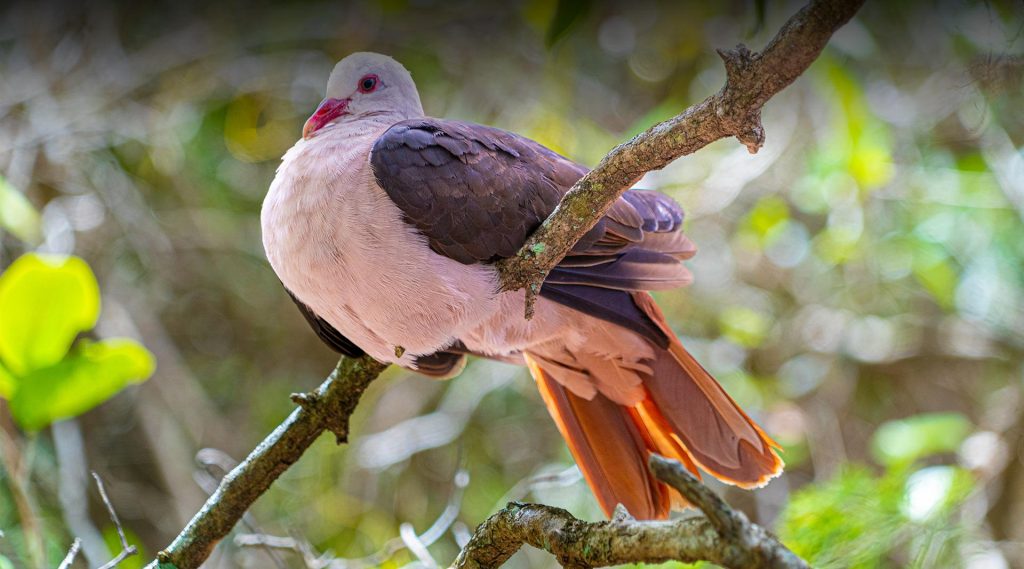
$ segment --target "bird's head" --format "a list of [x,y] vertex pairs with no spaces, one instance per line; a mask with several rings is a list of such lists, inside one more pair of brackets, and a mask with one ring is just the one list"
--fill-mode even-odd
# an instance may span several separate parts
[[353,120],[368,116],[393,115],[402,119],[424,116],[418,92],[410,74],[403,66],[391,57],[371,52],[357,52],[346,57],[337,63],[329,78],[325,98],[314,113],[306,122],[303,129],[303,138],[307,139],[326,126],[347,120]]

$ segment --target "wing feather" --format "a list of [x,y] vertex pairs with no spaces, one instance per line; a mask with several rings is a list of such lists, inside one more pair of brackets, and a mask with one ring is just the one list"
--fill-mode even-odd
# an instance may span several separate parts
[[[426,237],[433,251],[466,264],[485,263],[514,255],[532,232],[549,216],[567,190],[587,172],[586,168],[526,138],[495,128],[457,121],[423,118],[399,122],[387,130],[375,143],[369,159],[377,182],[403,213],[407,221]],[[576,308],[591,304],[593,293],[580,294],[579,286],[631,291],[661,290],[686,285],[692,277],[679,261],[694,255],[695,247],[682,233],[683,210],[670,198],[656,192],[629,189],[611,207],[605,216],[575,245],[568,258],[552,271],[541,295]]]

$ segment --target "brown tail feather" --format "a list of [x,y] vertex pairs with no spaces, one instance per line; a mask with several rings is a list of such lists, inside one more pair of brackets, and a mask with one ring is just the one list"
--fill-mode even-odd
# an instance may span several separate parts
[[633,419],[628,408],[613,402],[599,393],[589,400],[575,395],[545,373],[536,360],[527,354],[526,360],[547,406],[580,469],[605,513],[610,516],[617,503],[622,503],[632,515],[640,519],[666,518],[670,507],[669,489],[653,477],[647,468],[648,446],[644,434]]
[[[699,477],[698,467],[719,479],[746,488],[761,486],[781,472],[783,463],[775,451],[778,447],[739,407],[710,375],[684,348],[672,332],[652,298],[646,293],[633,293],[634,302],[670,339],[668,349],[656,349],[652,365],[629,368],[616,365],[588,365],[585,369],[575,368],[581,380],[564,385],[557,380],[562,364],[545,355],[526,353],[525,358],[547,405],[583,474],[605,512],[610,515],[616,504],[621,503],[638,519],[666,518],[670,507],[687,505],[680,495],[652,477],[647,468],[648,454],[654,452],[678,460]],[[612,398],[621,399],[622,393],[603,393],[609,381],[621,381],[617,374],[632,373],[642,381],[639,401],[631,406],[616,403]],[[575,384],[586,380],[587,375],[591,376],[585,391]],[[586,362],[590,357],[579,356],[574,363]]]
[[637,292],[632,294],[638,307],[663,329],[670,340],[669,349],[658,354],[651,378],[644,380],[651,402],[663,415],[671,431],[700,467],[720,480],[746,488],[760,487],[782,471],[783,462],[774,449],[780,448],[735,402],[716,381],[685,349],[668,326],[663,315],[649,294]]
[[[693,475],[700,479],[701,475],[693,459],[677,438],[672,434],[671,429],[660,412],[650,399],[646,398],[629,410],[634,421],[641,429],[648,444],[648,449],[663,456],[680,461]],[[674,489],[669,487],[671,508],[676,509],[682,509],[689,506],[689,502]]]

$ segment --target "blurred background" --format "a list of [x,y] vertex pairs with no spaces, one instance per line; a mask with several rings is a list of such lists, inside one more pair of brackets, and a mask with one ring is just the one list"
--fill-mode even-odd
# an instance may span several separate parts
[[[759,50],[800,4],[789,2],[622,2],[522,0],[494,3],[388,0],[345,3],[311,0],[292,3],[4,3],[0,9],[0,269],[29,253],[80,256],[94,273],[103,302],[92,339],[132,337],[155,357],[156,373],[86,412],[109,394],[47,419],[23,419],[53,403],[45,394],[19,411],[17,379],[7,379],[7,402],[0,399],[0,568],[55,567],[76,535],[85,541],[77,567],[99,566],[121,549],[88,470],[100,474],[131,541],[143,552],[119,567],[139,567],[177,534],[223,475],[293,410],[288,394],[316,387],[337,359],[309,330],[265,261],[260,239],[259,208],[278,162],[321,99],[333,63],[354,50],[390,53],[411,70],[428,114],[492,124],[526,135],[591,166],[614,146],[719,90],[725,75],[714,49],[742,42]],[[672,324],[694,354],[785,449],[786,474],[752,493],[714,485],[728,500],[820,567],[1024,567],[1024,7],[1018,0],[869,3],[797,83],[769,102],[763,114],[768,143],[754,156],[734,140],[723,140],[646,177],[639,186],[668,192],[687,209],[686,231],[699,246],[691,288],[657,295]],[[319,567],[321,553],[338,567],[426,565],[398,537],[418,534],[438,563],[447,566],[470,530],[513,498],[559,505],[586,519],[602,518],[524,369],[477,359],[456,379],[441,383],[394,368],[374,383],[354,415],[352,445],[339,447],[326,435],[258,502],[237,534],[217,548],[207,567]],[[532,550],[516,555],[510,567],[555,567],[552,557]],[[252,534],[280,537],[277,548],[255,547]]]

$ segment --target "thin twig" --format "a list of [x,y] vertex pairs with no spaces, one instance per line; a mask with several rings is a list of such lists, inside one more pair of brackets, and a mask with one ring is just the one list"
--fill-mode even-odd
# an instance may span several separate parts
[[150,568],[171,566],[180,569],[196,569],[207,558],[215,545],[230,532],[251,505],[326,430],[332,431],[340,442],[347,441],[349,418],[365,389],[387,366],[365,355],[360,358],[343,358],[329,377],[315,392],[293,397],[300,406],[277,428],[241,463],[225,476],[220,485],[203,507],[169,546],[158,554],[157,561],[150,564]]
[[450,530],[460,548],[466,544],[470,537],[465,527],[456,523],[465,490],[469,483],[469,473],[460,465],[453,479],[454,488],[445,509],[428,529],[417,536],[411,524],[405,523],[399,528],[402,533],[399,537],[389,539],[377,552],[361,558],[335,558],[329,552],[319,555],[308,541],[294,537],[285,537],[268,535],[258,532],[235,535],[234,544],[240,547],[261,547],[294,551],[302,556],[307,569],[339,568],[346,569],[381,566],[402,549],[409,549],[425,565],[438,566],[426,549],[435,543]]
[[81,539],[76,537],[73,541],[66,555],[58,567],[58,569],[69,569],[74,562],[75,559],[80,550],[82,543]]
[[119,554],[98,569],[111,569],[117,566],[125,559],[138,553],[135,546],[129,544],[122,525],[108,496],[104,485],[101,479],[95,471],[91,473],[96,482],[97,487],[102,500],[106,507],[110,517],[115,526],[121,545],[121,550]]
[[130,556],[137,554],[137,550],[133,546],[129,549],[123,549],[118,553],[119,554],[98,569],[113,569]]
[[[720,52],[726,66],[727,84],[716,94],[614,149],[599,165],[578,182],[539,229],[527,241],[517,255],[498,263],[503,290],[527,289],[527,318],[546,275],[605,213],[613,202],[643,175],[722,138],[733,135],[753,153],[765,142],[759,113],[766,102],[802,74],[818,56],[833,33],[856,13],[864,0],[812,0],[783,26],[762,53],[754,53],[743,46]],[[388,366],[367,358],[345,359],[316,393],[294,396],[299,408],[224,479],[218,489],[168,548],[157,555],[162,568],[195,569],[207,558],[214,546],[228,534],[252,503],[267,490],[273,481],[303,454],[309,446],[325,429],[333,432],[340,443],[348,440],[348,419],[366,386]],[[713,541],[717,535],[713,526],[707,526],[706,538]]]
[[91,472],[97,486],[100,496],[106,507],[113,523],[114,523],[123,549],[127,550],[134,548],[128,544],[126,535],[121,524],[114,508],[106,492],[105,487],[101,479],[95,471]]

